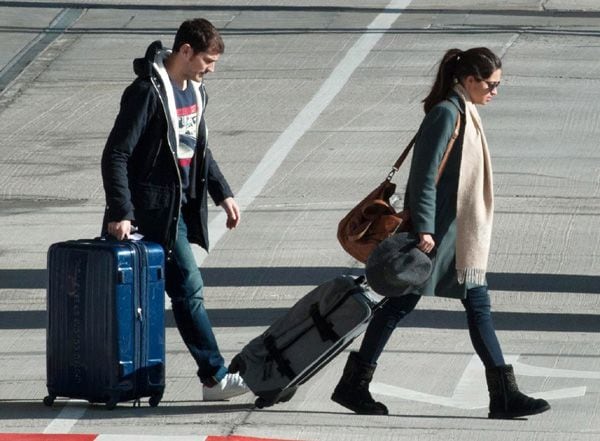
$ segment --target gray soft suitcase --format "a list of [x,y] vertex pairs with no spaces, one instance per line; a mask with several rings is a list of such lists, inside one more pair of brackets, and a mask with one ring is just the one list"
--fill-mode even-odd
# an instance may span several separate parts
[[239,372],[248,386],[257,397],[255,404],[259,409],[290,400],[299,385],[303,384],[365,331],[372,317],[377,302],[364,283],[364,277],[340,276],[318,286],[301,299],[282,317],[275,322],[261,335],[251,340],[231,362],[230,372]]

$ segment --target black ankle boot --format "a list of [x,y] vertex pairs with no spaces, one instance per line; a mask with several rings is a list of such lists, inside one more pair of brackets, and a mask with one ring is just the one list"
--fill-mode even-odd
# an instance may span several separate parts
[[343,374],[331,397],[332,400],[358,414],[367,415],[388,415],[388,408],[383,404],[374,400],[369,392],[368,387],[372,379],[376,364],[372,364],[362,361],[356,352],[351,352],[344,369]]
[[490,369],[486,369],[486,377],[490,399],[489,412],[488,417],[494,419],[509,419],[542,413],[550,409],[549,403],[542,399],[535,399],[524,394],[519,391],[514,374],[513,368],[510,364]]

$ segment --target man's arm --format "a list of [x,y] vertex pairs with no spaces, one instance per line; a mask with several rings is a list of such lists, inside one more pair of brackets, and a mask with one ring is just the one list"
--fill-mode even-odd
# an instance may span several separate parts
[[118,222],[109,222],[107,228],[109,234],[119,240],[123,240],[128,239],[131,232],[131,220],[123,220]]
[[137,80],[124,91],[121,101],[120,109],[104,149],[101,162],[102,176],[106,199],[107,218],[109,225],[109,233],[120,239],[128,237],[131,222],[134,218],[134,208],[132,202],[128,174],[128,162],[148,123],[149,116],[155,107],[155,102],[150,87]]
[[241,215],[239,207],[233,197],[233,193],[230,187],[216,162],[213,158],[210,150],[207,146],[205,159],[208,168],[207,185],[208,191],[215,204],[221,206],[225,211],[227,215],[227,228],[232,229],[239,225]]

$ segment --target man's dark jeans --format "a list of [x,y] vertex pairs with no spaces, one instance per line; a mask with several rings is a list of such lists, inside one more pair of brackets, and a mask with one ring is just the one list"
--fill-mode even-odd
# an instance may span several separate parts
[[[475,350],[486,368],[501,366],[505,364],[500,346],[491,317],[491,306],[489,294],[486,286],[481,286],[468,290],[466,299],[461,300],[466,311],[470,337]],[[414,309],[421,297],[420,295],[410,294],[401,297],[390,298],[383,308],[377,311],[368,327],[359,351],[360,359],[370,363],[376,363],[398,322]]]
[[203,280],[187,237],[187,226],[180,215],[178,226],[178,233],[171,258],[166,264],[166,291],[171,299],[173,313],[177,326],[182,337],[198,366],[198,375],[202,383],[210,385],[221,380],[227,373],[223,358],[220,353],[204,304],[203,291]]

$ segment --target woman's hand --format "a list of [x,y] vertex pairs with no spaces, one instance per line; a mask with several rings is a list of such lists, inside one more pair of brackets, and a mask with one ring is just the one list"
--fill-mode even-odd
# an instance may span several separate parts
[[419,238],[420,240],[417,246],[417,248],[427,254],[431,252],[435,246],[435,242],[432,235],[428,233],[419,233]]

